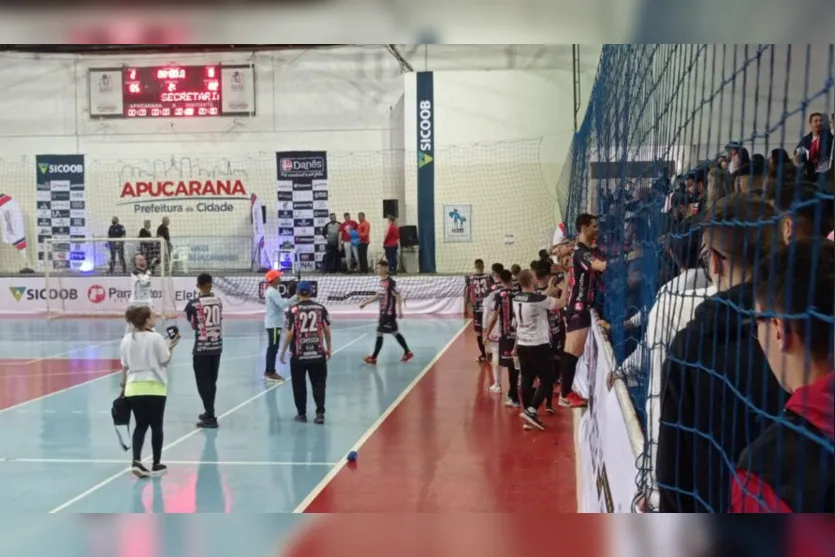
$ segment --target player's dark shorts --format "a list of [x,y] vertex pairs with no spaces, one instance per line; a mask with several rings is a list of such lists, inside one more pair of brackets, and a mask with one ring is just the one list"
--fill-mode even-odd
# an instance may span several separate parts
[[483,330],[483,310],[475,310],[473,313],[473,328],[475,332],[479,335],[481,335]]
[[566,315],[566,331],[571,332],[588,328],[591,326],[591,315],[589,310],[584,310],[579,312],[573,313]]
[[510,337],[501,336],[498,343],[499,347],[499,365],[502,367],[509,368],[513,366],[513,360],[512,353],[515,343],[515,338]]
[[394,334],[398,332],[398,325],[395,317],[390,315],[381,315],[378,322],[377,332],[387,334]]

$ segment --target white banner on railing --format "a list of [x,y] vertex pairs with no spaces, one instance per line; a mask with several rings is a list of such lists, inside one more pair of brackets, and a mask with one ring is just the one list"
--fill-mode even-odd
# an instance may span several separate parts
[[609,376],[614,369],[613,353],[606,338],[598,325],[598,319],[595,315],[584,353],[588,371],[589,405],[580,422],[578,443],[581,468],[581,484],[578,488],[581,511],[595,513],[632,512],[632,504],[635,495],[638,472],[635,454],[630,439],[625,416]]
[[[126,309],[130,295],[131,278],[114,276],[96,277],[92,276],[50,277],[48,288],[45,277],[0,277],[0,313],[11,314],[46,313],[48,300],[59,302],[64,313],[105,314],[118,314]],[[404,299],[404,312],[408,315],[432,314],[445,315],[462,314],[463,308],[464,277],[456,276],[438,277],[406,277],[396,280]],[[357,304],[377,291],[379,280],[372,276],[326,276],[308,278],[315,285],[317,301],[322,303],[334,314],[376,314],[376,306],[372,305],[361,311]],[[246,315],[264,313],[263,290],[265,286],[260,276],[223,277],[225,288],[215,287],[215,292],[223,300],[226,315]],[[169,283],[176,308],[180,313],[188,301],[197,295],[195,277],[177,277],[170,278]],[[158,277],[152,283],[155,289],[152,295],[159,300],[163,297]]]

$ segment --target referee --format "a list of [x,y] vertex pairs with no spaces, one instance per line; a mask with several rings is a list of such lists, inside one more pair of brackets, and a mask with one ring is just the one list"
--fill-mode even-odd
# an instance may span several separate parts
[[185,311],[187,319],[196,333],[193,354],[193,366],[198,392],[204,407],[204,413],[199,415],[197,427],[214,429],[219,427],[215,411],[215,402],[222,349],[222,302],[212,291],[212,276],[203,272],[197,278],[198,297],[187,304]]

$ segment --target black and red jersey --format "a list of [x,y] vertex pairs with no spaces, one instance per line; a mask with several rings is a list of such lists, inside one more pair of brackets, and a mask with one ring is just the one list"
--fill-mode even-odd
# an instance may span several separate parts
[[568,286],[570,290],[568,302],[566,306],[566,313],[579,313],[591,309],[594,299],[595,285],[598,273],[591,268],[592,261],[601,259],[598,251],[580,242],[575,245],[572,259],[573,264],[569,274]]
[[[564,324],[563,317],[561,308],[552,311],[548,311],[547,315],[550,333],[552,339],[558,337],[563,332]],[[543,294],[549,289],[541,287],[537,289],[537,293]],[[561,280],[560,275],[557,280]]]
[[293,332],[293,339],[290,347],[292,360],[313,363],[324,362],[326,358],[326,350],[324,328],[330,324],[328,310],[319,303],[309,300],[304,300],[292,305],[287,309],[285,323],[288,330]]
[[500,336],[506,339],[511,339],[515,338],[515,326],[513,309],[512,304],[514,296],[515,295],[511,288],[502,287],[498,289],[493,297],[493,306],[492,310],[497,313],[497,320]]
[[380,316],[392,317],[396,317],[397,311],[397,298],[399,295],[399,291],[394,280],[390,276],[380,281],[378,293]]
[[467,298],[472,306],[474,311],[482,311],[484,299],[491,290],[494,285],[492,278],[488,274],[474,274],[469,276],[465,279]]

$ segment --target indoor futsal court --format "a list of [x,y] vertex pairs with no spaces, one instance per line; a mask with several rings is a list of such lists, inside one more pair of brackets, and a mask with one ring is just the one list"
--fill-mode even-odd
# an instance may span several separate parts
[[[401,329],[416,356],[410,363],[400,363],[400,347],[388,339],[376,367],[361,362],[373,346],[376,320],[333,319],[333,355],[329,367],[326,425],[295,423],[290,382],[277,387],[264,383],[261,376],[267,341],[260,320],[228,319],[225,325],[225,343],[218,389],[219,430],[196,430],[195,423],[200,407],[191,366],[191,337],[187,331],[171,362],[163,459],[170,473],[159,479],[137,480],[128,471],[130,456],[120,449],[109,413],[112,400],[118,393],[118,346],[125,326],[119,319],[0,319],[0,491],[7,508],[22,513],[202,513],[519,511],[534,503],[537,509],[576,511],[571,413],[562,411],[550,417],[548,432],[522,432],[518,412],[504,407],[499,397],[487,392],[490,372],[475,362],[476,346],[469,322],[459,318],[414,317],[403,320]],[[521,483],[515,480],[534,470],[542,481]],[[346,464],[346,456],[353,448],[360,452],[357,463]]]

